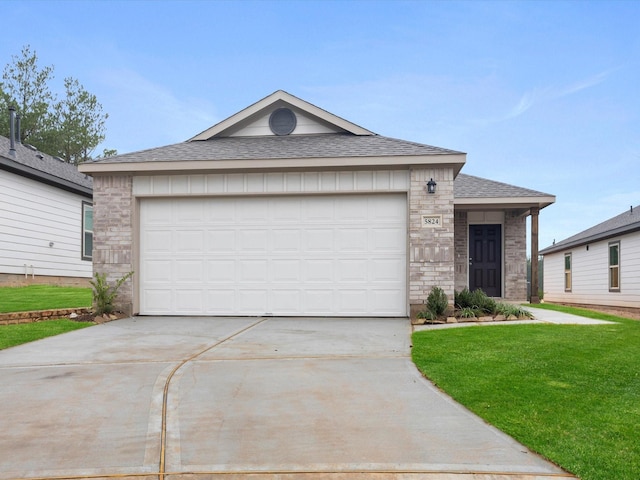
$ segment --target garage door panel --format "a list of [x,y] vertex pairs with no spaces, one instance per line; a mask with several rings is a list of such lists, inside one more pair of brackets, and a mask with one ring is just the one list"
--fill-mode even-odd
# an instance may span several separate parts
[[174,268],[172,273],[176,283],[178,284],[187,283],[196,283],[201,285],[205,285],[204,266],[205,266],[201,260],[197,259],[193,259],[191,260],[176,260],[174,263]]
[[208,253],[213,255],[218,254],[227,254],[235,252],[237,247],[236,232],[235,230],[216,230],[207,232],[207,249]]
[[268,281],[268,260],[238,260],[239,271],[239,275],[236,281],[241,284],[260,282],[264,283]]
[[146,260],[142,265],[147,284],[151,285],[159,283],[166,285],[170,284],[172,278],[171,265],[171,260]]
[[406,314],[406,195],[400,194],[342,195],[204,198],[142,199],[140,206],[140,314],[280,315],[353,316],[367,315],[400,316]]
[[369,261],[363,258],[360,259],[336,260],[336,273],[337,271],[336,279],[338,282],[357,283],[362,284],[368,282],[368,269]]
[[368,233],[366,228],[344,228],[346,229],[337,230],[336,235],[336,250],[339,252],[366,252],[368,249]]
[[238,235],[239,242],[238,243],[239,250],[242,252],[267,254],[268,244],[268,230],[252,229],[248,229],[239,232]]
[[211,260],[207,262],[207,283],[225,283],[227,284],[236,282],[236,260],[218,259],[215,260]]
[[269,269],[271,277],[270,280],[275,283],[292,282],[299,282],[302,280],[301,271],[301,264],[300,260],[292,259],[273,259],[269,265]]
[[204,293],[203,289],[188,288],[186,289],[177,289],[173,291],[174,301],[174,309],[185,314],[201,314],[204,310]]
[[172,244],[174,246],[173,251],[178,254],[183,253],[198,253],[203,252],[204,246],[205,232],[202,230],[176,230],[173,236],[174,236]]
[[144,232],[143,237],[143,242],[146,246],[146,252],[151,254],[156,253],[168,253],[171,251],[172,239],[172,230],[160,230],[154,229]]
[[271,241],[271,252],[278,254],[286,254],[299,253],[301,249],[301,232],[298,230],[294,230],[289,228],[285,229],[278,229],[276,228],[272,230]]

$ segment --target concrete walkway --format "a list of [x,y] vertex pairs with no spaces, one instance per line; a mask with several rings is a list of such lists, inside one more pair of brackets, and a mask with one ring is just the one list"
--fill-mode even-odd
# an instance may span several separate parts
[[0,479],[57,478],[199,479],[246,479],[412,480],[416,479],[521,480],[573,478],[458,405],[422,377],[410,360],[410,325],[408,319],[182,318],[139,317],[112,322],[0,351]]

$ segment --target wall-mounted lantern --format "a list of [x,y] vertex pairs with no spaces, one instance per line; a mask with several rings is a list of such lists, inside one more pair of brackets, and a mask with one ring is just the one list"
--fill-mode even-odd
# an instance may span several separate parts
[[430,194],[434,194],[436,190],[436,187],[437,183],[431,178],[427,184],[427,192]]

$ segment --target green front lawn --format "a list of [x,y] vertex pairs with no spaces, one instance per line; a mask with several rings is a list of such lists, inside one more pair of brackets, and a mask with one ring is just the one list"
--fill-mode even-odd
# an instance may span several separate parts
[[14,325],[0,325],[0,350],[47,337],[52,336],[87,327],[94,324],[87,322],[76,322],[64,319]]
[[92,303],[92,292],[91,288],[74,287],[64,287],[45,285],[31,285],[23,287],[0,287],[0,313],[66,308],[91,307]]
[[413,361],[426,376],[451,396],[487,421],[584,480],[638,479],[640,472],[640,326],[640,322],[590,312],[590,318],[615,319],[617,323],[609,325],[512,325],[447,329],[416,332],[413,336]]

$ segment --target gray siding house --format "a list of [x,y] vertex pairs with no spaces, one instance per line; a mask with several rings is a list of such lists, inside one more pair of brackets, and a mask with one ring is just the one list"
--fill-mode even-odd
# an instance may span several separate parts
[[640,308],[640,206],[636,206],[618,215],[540,251],[544,258],[544,297],[547,301],[585,305],[596,305]]
[[95,233],[93,257],[95,271],[107,273],[111,280],[136,271],[121,289],[121,308],[140,315],[359,316],[407,317],[422,308],[433,285],[442,287],[452,302],[454,290],[482,288],[491,296],[514,300],[526,300],[526,218],[531,215],[536,234],[539,210],[556,201],[553,195],[462,174],[466,153],[378,135],[283,91],[277,91],[182,143],[102,159],[81,165],[80,170],[94,177]]

